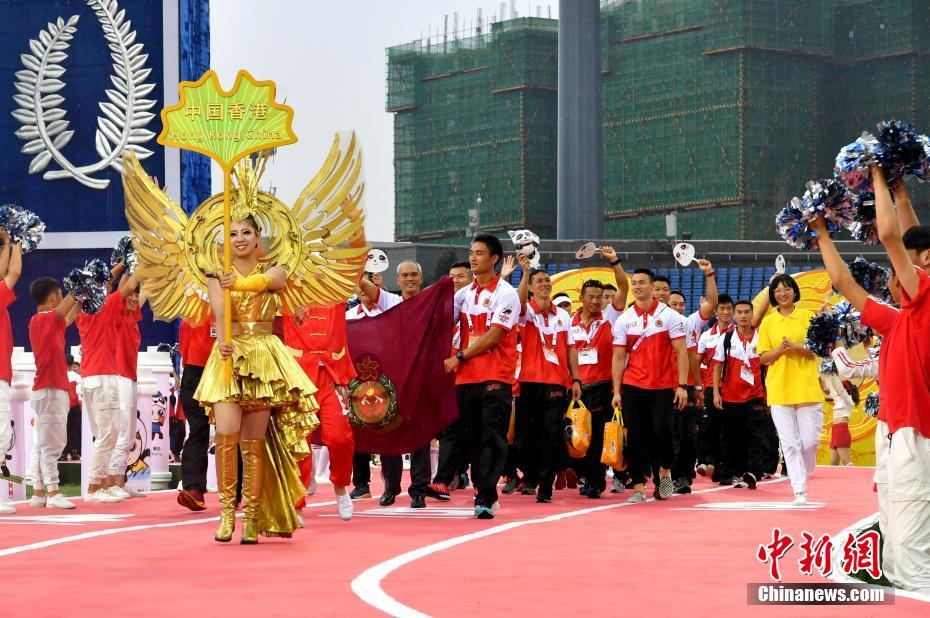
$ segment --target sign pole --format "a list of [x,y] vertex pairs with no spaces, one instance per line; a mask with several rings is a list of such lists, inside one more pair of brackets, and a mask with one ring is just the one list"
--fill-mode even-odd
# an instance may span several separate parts
[[[232,268],[231,261],[231,208],[230,201],[231,179],[230,170],[224,166],[224,252],[223,256],[224,264],[224,273],[230,273]],[[224,317],[225,343],[231,343],[232,317],[231,289],[224,288]],[[224,361],[225,373],[225,383],[229,387],[232,377],[232,357],[230,356]]]

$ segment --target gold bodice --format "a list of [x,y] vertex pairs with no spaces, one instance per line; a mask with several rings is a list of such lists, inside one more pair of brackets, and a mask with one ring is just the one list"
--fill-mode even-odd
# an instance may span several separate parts
[[[255,292],[239,291],[231,291],[232,319],[233,323],[272,323],[279,307],[279,301],[278,294],[272,291]],[[256,273],[265,271],[269,266],[258,263],[252,271],[242,276],[249,276]]]

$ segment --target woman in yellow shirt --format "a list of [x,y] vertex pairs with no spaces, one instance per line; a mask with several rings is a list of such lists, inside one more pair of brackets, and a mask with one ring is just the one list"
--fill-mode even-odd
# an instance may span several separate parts
[[789,274],[777,275],[771,282],[768,293],[770,302],[776,310],[764,318],[759,328],[757,351],[763,364],[768,365],[766,380],[767,399],[778,435],[795,498],[793,504],[804,505],[807,501],[807,480],[813,472],[823,424],[823,406],[824,398],[819,381],[819,363],[815,355],[803,346],[813,313],[795,306],[801,296],[798,285]]

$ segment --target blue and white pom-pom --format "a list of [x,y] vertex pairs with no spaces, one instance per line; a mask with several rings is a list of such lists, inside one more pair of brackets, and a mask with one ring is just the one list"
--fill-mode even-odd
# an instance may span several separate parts
[[836,314],[831,311],[824,311],[815,316],[811,321],[808,330],[804,346],[814,354],[819,357],[824,358],[829,358],[831,352],[840,335],[840,325]]
[[785,208],[776,215],[776,231],[790,245],[799,249],[810,250],[818,248],[816,236],[808,224],[820,215],[824,216],[830,236],[834,237],[841,228],[850,228],[855,222],[855,209],[852,195],[843,184],[833,179],[823,179],[806,182],[806,190],[800,198],[796,197],[789,200]]
[[23,254],[29,253],[37,247],[43,240],[46,226],[35,213],[12,204],[6,204],[0,207],[0,229],[7,231],[13,243],[19,243]]
[[876,222],[876,215],[874,194],[870,192],[863,192],[853,197],[852,202],[854,223],[848,228],[853,238],[869,245],[876,245],[880,244]]
[[834,360],[826,360],[821,363],[819,371],[820,375],[838,375],[837,369]]
[[889,183],[906,175],[918,175],[924,167],[927,157],[921,138],[911,125],[897,120],[879,122],[877,126],[879,132],[877,136],[879,147],[876,153],[878,163],[885,171],[886,178]]
[[132,237],[128,235],[121,238],[118,242],[111,255],[110,265],[115,266],[122,261],[127,273],[133,275],[138,264],[138,256],[132,244]]
[[879,412],[879,406],[880,400],[878,392],[872,392],[867,395],[863,410],[866,415],[873,417],[877,417]]
[[86,263],[84,267],[72,269],[63,279],[63,286],[66,292],[70,294],[78,301],[82,303],[82,312],[89,314],[95,314],[99,312],[106,299],[106,288],[110,273],[109,269],[102,259],[93,259]]
[[924,181],[930,178],[930,168],[928,162],[930,155],[930,148],[926,136],[919,135],[911,125],[896,120],[878,122],[876,135],[865,132],[853,143],[843,147],[837,155],[834,171],[836,177],[854,192],[866,192],[871,190],[870,166],[878,164],[884,171],[886,180],[890,183],[906,175],[912,175]]
[[839,336],[845,339],[847,346],[853,346],[869,339],[873,336],[873,332],[871,328],[864,326],[861,322],[861,314],[847,301],[842,301],[834,306],[832,311],[835,316],[838,327],[838,332]]
[[889,295],[888,287],[889,283],[889,273],[886,269],[874,262],[870,262],[861,257],[859,257],[847,264],[852,277],[869,295],[883,301],[888,299]]
[[837,155],[834,171],[835,176],[851,191],[858,193],[871,190],[870,166],[877,163],[877,154],[880,146],[878,140],[871,134],[864,131],[856,141],[842,148]]
[[923,164],[913,174],[919,181],[924,182],[930,181],[930,138],[925,135],[920,135],[918,138],[924,150],[924,157]]

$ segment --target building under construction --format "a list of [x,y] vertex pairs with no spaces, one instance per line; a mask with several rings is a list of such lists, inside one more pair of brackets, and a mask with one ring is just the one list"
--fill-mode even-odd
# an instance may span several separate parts
[[[918,0],[644,0],[637,2],[604,2],[601,9],[602,109],[604,155],[605,235],[612,238],[665,238],[665,214],[677,212],[678,234],[695,238],[773,239],[773,216],[789,197],[800,193],[806,180],[830,175],[837,150],[882,119],[907,120],[924,132],[930,130],[930,37],[930,2]],[[479,227],[484,231],[530,228],[543,238],[556,236],[557,21],[548,19],[520,18],[495,23],[483,34],[443,41],[421,41],[388,49],[387,110],[395,113],[395,234],[398,240],[465,240],[469,214],[480,194]],[[920,213],[927,215],[930,193],[926,187],[913,187],[912,197]]]

